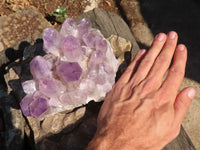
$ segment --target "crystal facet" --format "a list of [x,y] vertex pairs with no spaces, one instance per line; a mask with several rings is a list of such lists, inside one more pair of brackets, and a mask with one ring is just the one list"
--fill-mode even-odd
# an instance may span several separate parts
[[81,76],[82,70],[80,66],[77,62],[60,62],[56,67],[56,71],[59,77],[65,81],[66,82],[75,81],[79,80],[80,76]]

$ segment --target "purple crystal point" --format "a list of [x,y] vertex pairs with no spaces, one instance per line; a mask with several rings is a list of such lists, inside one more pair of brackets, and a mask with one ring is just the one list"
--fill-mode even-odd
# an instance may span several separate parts
[[100,50],[98,51],[103,51],[105,53],[107,50],[108,45],[107,41],[99,37],[97,37],[95,42],[95,46],[97,51]]
[[47,111],[48,108],[47,101],[45,98],[41,97],[40,97],[36,99],[33,100],[35,101],[31,101],[33,102],[29,105],[30,109],[30,112],[31,116],[38,118],[39,117],[46,111]]
[[25,116],[31,116],[30,110],[29,106],[30,104],[33,100],[33,99],[32,95],[27,95],[21,100],[20,105],[22,111]]
[[89,61],[88,64],[89,69],[96,68],[96,64],[97,65],[103,62],[104,60],[104,53],[103,55],[102,51],[94,51],[91,56]]
[[68,37],[66,36],[72,35],[76,37],[78,36],[78,28],[76,22],[73,20],[75,19],[69,18],[67,19],[66,19],[62,25],[60,32],[63,37]]
[[79,80],[80,77],[82,73],[82,69],[78,63],[76,62],[63,62],[61,61],[56,67],[56,71],[59,77],[63,79],[66,82],[75,81]]
[[78,27],[79,37],[82,37],[85,33],[89,32],[88,31],[91,27],[91,23],[89,19],[85,18],[83,18],[79,23]]
[[30,63],[30,69],[31,73],[35,79],[43,78],[46,77],[50,77],[52,74],[51,70],[52,66],[52,64],[47,61],[41,56],[36,56]]
[[47,28],[44,30],[43,37],[43,45],[44,49],[47,53],[49,52],[57,56],[59,55],[59,49],[60,41],[61,39],[60,34],[56,29],[52,28]]
[[49,97],[58,97],[59,95],[64,93],[66,89],[65,87],[60,81],[53,78],[42,78],[44,79],[39,79],[39,91],[43,94]]
[[23,89],[26,94],[33,94],[36,90],[35,80],[29,80],[22,83],[22,85]]
[[86,45],[87,46],[91,48],[95,48],[96,35],[97,37],[99,34],[97,30],[91,29],[90,31],[84,34],[82,38],[84,42]]
[[64,39],[63,44],[63,52],[67,59],[71,61],[77,61],[81,59],[82,57],[83,52],[80,44],[79,40],[73,36],[69,35],[71,36],[68,36],[68,37]]
[[93,51],[94,50],[86,46],[82,46],[82,50],[85,56],[90,57],[91,53],[92,54]]

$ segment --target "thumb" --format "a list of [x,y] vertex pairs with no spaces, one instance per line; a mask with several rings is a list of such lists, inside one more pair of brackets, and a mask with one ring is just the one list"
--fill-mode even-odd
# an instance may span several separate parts
[[184,89],[177,95],[174,105],[175,113],[175,119],[178,124],[181,124],[184,118],[184,117],[189,109],[190,103],[191,105],[192,100],[194,97],[196,93],[195,89],[192,87],[188,87]]

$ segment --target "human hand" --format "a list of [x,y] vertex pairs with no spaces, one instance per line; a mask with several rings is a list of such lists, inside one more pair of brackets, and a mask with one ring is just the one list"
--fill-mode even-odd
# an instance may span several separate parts
[[[187,48],[182,44],[177,45],[178,36],[173,30],[167,34],[161,33],[157,35],[149,51],[143,50],[139,51],[129,66],[110,92],[108,93],[102,106],[97,121],[97,130],[95,136],[88,146],[88,150],[141,150],[158,150],[162,148],[179,134],[181,124],[184,117],[195,94],[195,89],[191,87],[188,87],[184,89],[177,95],[179,88],[184,76],[187,56]],[[168,72],[167,71],[173,57],[173,63]],[[167,75],[163,82],[163,78],[166,72],[167,72]]]

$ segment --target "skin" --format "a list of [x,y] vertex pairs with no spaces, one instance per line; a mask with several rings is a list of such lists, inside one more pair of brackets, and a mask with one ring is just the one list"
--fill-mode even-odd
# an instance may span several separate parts
[[[87,150],[159,150],[161,149],[178,135],[180,131],[180,127],[184,117],[189,108],[191,102],[195,95],[195,89],[192,87],[187,87],[178,93],[179,88],[184,77],[187,55],[187,48],[182,44],[177,45],[178,36],[176,32],[172,31],[167,34],[159,33],[155,38],[150,49],[148,51],[144,50],[139,51],[122,76],[107,95],[100,111],[97,121],[97,130],[94,137],[88,146]],[[169,68],[173,57],[174,58],[171,67]],[[166,78],[163,77],[166,73]]]

